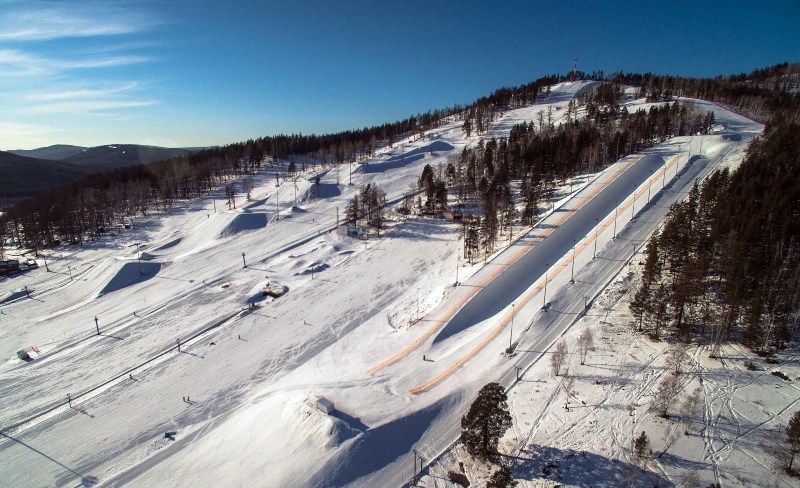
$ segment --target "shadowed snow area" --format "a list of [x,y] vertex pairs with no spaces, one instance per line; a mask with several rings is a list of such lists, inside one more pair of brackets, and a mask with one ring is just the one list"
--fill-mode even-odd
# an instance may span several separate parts
[[311,197],[322,198],[332,198],[340,196],[341,192],[338,186],[334,183],[322,183],[321,181],[320,185],[313,184],[309,192]]
[[261,229],[267,226],[267,214],[263,212],[248,212],[237,215],[219,235],[219,237],[228,237],[243,232]]
[[[27,294],[26,290],[23,288],[16,290],[6,293],[0,300],[0,304],[11,302],[18,299],[25,297]],[[28,290],[31,292],[34,290]]]
[[162,263],[143,261],[141,263],[137,262],[129,262],[124,264],[116,274],[106,285],[100,292],[100,296],[146,281],[154,277],[161,269]]
[[160,251],[168,249],[173,247],[179,244],[183,240],[180,238],[176,238],[162,245],[155,249],[155,251]]
[[372,163],[361,168],[362,172],[367,174],[376,173],[381,173],[388,170],[400,168],[425,157],[425,153],[442,152],[447,152],[453,150],[454,146],[444,141],[435,141],[428,145],[410,151],[405,153],[393,156],[385,161],[380,163]]
[[312,486],[331,487],[345,486],[390,464],[408,452],[419,440],[441,414],[449,409],[456,395],[448,395],[432,405],[406,416],[401,417],[375,428],[371,428],[354,441],[354,445],[329,461],[319,471],[318,477],[323,474],[324,478],[311,483]]
[[[560,226],[504,272],[499,274],[462,307],[435,338],[434,343],[444,340],[500,312],[522,294],[560,258],[566,254],[575,245],[574,236],[586,236],[598,223],[594,216],[612,213],[622,200],[664,164],[664,159],[657,155],[649,155],[642,158]],[[541,229],[536,227],[522,239],[532,240]]]

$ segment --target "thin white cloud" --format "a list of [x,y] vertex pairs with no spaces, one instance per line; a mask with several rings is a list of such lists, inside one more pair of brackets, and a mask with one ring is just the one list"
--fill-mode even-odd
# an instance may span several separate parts
[[37,41],[67,38],[117,35],[137,33],[160,24],[155,16],[145,11],[108,3],[82,2],[57,3],[49,2],[30,2],[15,9],[12,3],[0,13],[0,41]]
[[76,69],[90,69],[123,66],[151,61],[153,59],[142,56],[130,55],[111,56],[86,58],[61,59],[44,57],[31,54],[22,51],[9,49],[0,49],[0,77],[38,76]]
[[116,96],[132,91],[139,87],[139,83],[132,82],[110,88],[100,89],[78,88],[52,92],[37,92],[25,94],[24,98],[28,100],[37,101],[51,101],[77,99],[96,98],[102,98]]
[[156,100],[106,100],[98,99],[92,100],[85,100],[67,101],[47,104],[33,105],[20,110],[20,113],[27,114],[46,114],[65,113],[78,114],[82,113],[87,114],[95,114],[107,112],[113,110],[134,108],[154,105],[158,103]]

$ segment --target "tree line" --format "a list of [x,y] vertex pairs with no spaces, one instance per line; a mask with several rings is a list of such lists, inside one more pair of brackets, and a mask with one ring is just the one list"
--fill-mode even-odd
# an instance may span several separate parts
[[722,341],[739,341],[756,351],[766,353],[782,348],[795,336],[800,315],[800,123],[777,116],[767,124],[764,136],[750,144],[744,163],[734,172],[720,170],[692,189],[686,201],[674,204],[662,229],[651,238],[647,245],[641,285],[630,305],[641,330],[657,338],[671,334],[684,341],[697,339],[711,343],[714,355]]
[[708,78],[693,78],[654,74],[616,73],[610,77],[615,81],[630,85],[641,87],[649,101],[670,100],[673,96],[691,97],[716,102],[730,107],[757,121],[764,123],[774,114],[780,112],[796,121],[800,121],[800,97],[796,90],[800,83],[800,64],[784,63],[755,70],[748,74],[741,74]]
[[[553,192],[557,182],[579,174],[597,171],[609,162],[677,136],[706,133],[714,123],[713,112],[702,113],[685,104],[673,103],[639,110],[631,114],[624,107],[620,109],[619,100],[622,93],[620,85],[611,82],[589,90],[576,102],[568,104],[565,122],[556,127],[551,110],[539,112],[537,120],[516,125],[511,130],[508,139],[489,139],[449,157],[447,163],[436,167],[425,166],[418,182],[425,200],[420,200],[420,210],[427,213],[438,213],[448,208],[448,195],[452,195],[463,208],[477,211],[465,211],[463,222],[464,256],[471,261],[492,253],[500,235],[512,236],[514,221],[521,220],[522,225],[531,225],[539,214],[541,203]],[[578,117],[579,108],[585,110],[586,117]],[[521,212],[517,208],[516,200],[521,202]]]
[[360,161],[373,156],[375,151],[404,137],[417,136],[444,123],[462,119],[475,111],[477,106],[505,106],[518,103],[534,103],[539,88],[560,77],[553,75],[516,88],[503,88],[466,106],[456,105],[443,109],[431,110],[399,121],[361,129],[323,135],[281,134],[202,150],[182,156],[97,174],[19,202],[0,217],[0,253],[8,240],[35,249],[50,247],[64,241],[79,244],[103,234],[110,228],[136,216],[170,208],[176,201],[200,197],[224,186],[229,206],[237,189],[235,181],[259,171],[274,171],[278,184],[281,177],[290,177],[310,166],[338,165]]
[[[501,89],[468,105],[428,111],[399,121],[361,129],[322,135],[282,134],[202,150],[183,156],[97,174],[20,202],[0,217],[0,253],[7,239],[34,249],[52,246],[63,241],[78,244],[107,232],[109,228],[149,212],[171,208],[176,201],[199,197],[258,171],[274,171],[276,179],[289,177],[311,165],[323,166],[349,163],[370,157],[380,148],[404,137],[413,136],[448,122],[469,120],[470,131],[485,132],[501,111],[534,103],[550,84],[567,80],[566,75],[550,75],[521,86]],[[607,101],[608,94],[601,90],[617,90],[620,83],[638,85],[651,99],[664,99],[674,95],[696,96],[731,105],[752,116],[768,111],[782,110],[795,115],[800,104],[800,96],[791,92],[797,81],[796,65],[781,64],[748,74],[708,79],[695,79],[645,74],[572,73],[570,77],[610,81],[616,88],[603,88],[591,96],[600,100],[586,105],[592,119],[602,122],[603,117],[615,118],[615,106]],[[625,138],[610,139],[604,136],[602,145],[581,143],[581,151],[591,146],[589,166],[630,151],[642,137],[632,134]],[[539,173],[545,175],[568,172],[568,165],[561,164],[565,153],[546,158]],[[519,146],[520,155],[512,143],[509,155],[509,169],[518,179],[523,146]],[[552,121],[552,113],[542,113],[537,123],[540,131]],[[472,186],[480,185],[482,176],[487,176],[487,184],[493,181],[486,173],[477,178],[470,178]],[[503,193],[503,185],[496,185],[496,193]],[[556,166],[558,171],[549,170],[547,166]],[[547,136],[556,139],[567,135]],[[582,133],[577,127],[571,132]]]

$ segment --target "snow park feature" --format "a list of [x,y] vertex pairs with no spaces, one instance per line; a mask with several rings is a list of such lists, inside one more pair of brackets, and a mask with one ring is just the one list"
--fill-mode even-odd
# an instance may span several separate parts
[[[513,231],[492,254],[470,262],[463,256],[464,230],[460,221],[415,216],[394,216],[379,236],[362,241],[339,233],[348,203],[366,184],[377,184],[398,207],[416,186],[425,165],[437,166],[482,140],[507,138],[513,126],[549,112],[556,127],[568,119],[568,102],[598,83],[578,81],[555,84],[533,104],[504,111],[484,134],[466,136],[458,119],[376,150],[362,165],[313,166],[290,177],[285,160],[254,170],[250,204],[240,194],[237,210],[223,208],[224,188],[138,219],[136,227],[82,246],[62,246],[47,252],[50,273],[40,267],[2,284],[0,310],[0,440],[2,485],[76,485],[90,481],[103,486],[216,486],[248,480],[261,486],[407,486],[413,474],[421,486],[442,486],[449,472],[464,462],[464,476],[480,485],[492,476],[485,465],[470,462],[459,442],[461,420],[483,385],[495,381],[506,389],[513,425],[499,441],[500,452],[520,461],[511,472],[535,487],[544,470],[572,485],[620,486],[638,465],[629,450],[629,437],[646,429],[653,450],[666,453],[647,461],[656,467],[633,478],[642,484],[674,484],[695,465],[674,453],[691,452],[722,473],[753,462],[758,424],[772,426],[782,421],[798,398],[793,385],[763,371],[751,376],[728,363],[712,364],[700,351],[691,356],[704,382],[685,376],[685,389],[702,388],[708,422],[695,415],[689,431],[664,450],[667,438],[643,401],[661,382],[666,345],[630,335],[620,303],[646,241],[676,201],[717,167],[736,164],[763,127],[710,102],[692,101],[701,110],[713,110],[719,128],[711,134],[675,137],[606,165],[601,171],[560,183],[532,226],[514,221]],[[559,376],[549,374],[550,348],[563,338],[569,350]],[[592,328],[596,344],[578,365],[578,333]],[[35,343],[43,353],[28,363],[17,356],[21,347]],[[735,397],[725,378],[751,380]],[[634,97],[625,103],[630,112],[649,103]],[[792,379],[800,374],[791,364],[779,366]],[[35,290],[31,298],[19,290]]]

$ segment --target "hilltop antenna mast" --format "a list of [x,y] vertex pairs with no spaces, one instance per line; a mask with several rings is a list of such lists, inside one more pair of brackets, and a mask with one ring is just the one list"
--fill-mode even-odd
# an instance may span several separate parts
[[576,56],[573,61],[573,65],[572,80],[573,82],[576,81],[577,77],[577,63],[578,59]]

